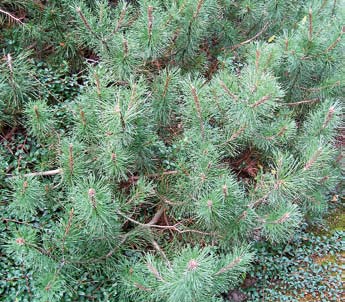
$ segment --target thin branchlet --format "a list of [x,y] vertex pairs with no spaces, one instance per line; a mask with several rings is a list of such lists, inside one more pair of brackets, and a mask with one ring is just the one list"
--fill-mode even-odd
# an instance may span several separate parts
[[275,224],[281,224],[287,221],[291,216],[290,217],[291,213],[288,212],[286,213],[281,217],[273,222]]
[[345,26],[343,26],[341,31],[339,35],[335,41],[327,48],[326,52],[328,52],[334,49],[338,44],[341,40],[343,35],[345,34]]
[[220,81],[220,85],[228,95],[232,98],[237,101],[238,99],[238,95],[237,97],[234,93],[233,94],[223,81]]
[[96,197],[96,192],[94,188],[90,188],[88,191],[88,193],[89,199],[91,203],[93,208],[95,209],[97,208]]
[[82,124],[85,129],[86,126],[86,122],[85,113],[81,108],[80,110],[80,116]]
[[153,6],[148,6],[147,10],[148,26],[148,30],[149,42],[151,39],[152,35],[153,19]]
[[147,267],[149,270],[159,281],[164,282],[165,282],[163,278],[162,278],[160,273],[158,271],[153,265],[152,263],[148,262],[147,263]]
[[129,52],[128,43],[128,42],[124,37],[123,39],[123,46],[124,56],[127,57]]
[[37,121],[38,120],[40,116],[39,112],[38,107],[37,105],[34,105],[34,110]]
[[69,150],[68,148],[69,154],[69,166],[70,174],[73,175],[74,171],[74,165],[73,150],[73,144],[69,144]]
[[169,74],[166,78],[164,86],[163,95],[162,94],[163,99],[165,98],[168,90],[170,79],[171,81],[171,77]]
[[312,10],[310,7],[309,12],[309,30],[308,35],[309,41],[311,41],[313,36],[313,19]]
[[215,275],[219,275],[220,274],[225,273],[230,270],[232,269],[242,261],[242,258],[240,257],[235,258],[230,264],[229,264],[218,271]]
[[98,98],[99,97],[100,99],[101,95],[101,87],[99,78],[97,73],[94,74],[96,86]]
[[101,42],[104,47],[105,47],[108,52],[110,52],[110,49],[106,41],[101,37],[92,29],[91,25],[90,25],[82,12],[80,7],[77,7],[76,10],[79,15],[85,26],[94,37]]
[[204,140],[204,127],[202,118],[202,114],[200,102],[195,88],[192,84],[191,86],[191,90],[193,98],[194,103],[196,108],[199,120],[200,126],[201,135]]
[[199,0],[198,3],[195,13],[193,15],[193,19],[195,19],[199,16],[201,8],[202,8],[202,4],[203,5],[205,0]]
[[318,149],[312,157],[306,164],[303,169],[305,171],[310,169],[319,157],[321,154],[323,149],[320,146]]
[[250,106],[253,108],[257,107],[263,104],[269,100],[270,100],[271,97],[269,95],[262,97],[262,98]]
[[325,129],[328,125],[332,119],[335,112],[335,110],[334,106],[331,106],[328,111],[326,118],[322,126],[322,129]]

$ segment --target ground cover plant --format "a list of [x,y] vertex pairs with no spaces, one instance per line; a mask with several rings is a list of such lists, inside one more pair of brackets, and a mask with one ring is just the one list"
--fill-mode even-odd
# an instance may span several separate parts
[[286,244],[292,239],[303,223],[320,221],[329,208],[327,194],[341,182],[343,112],[345,65],[340,63],[345,59],[345,1],[229,1],[225,0],[61,1],[37,1],[5,0],[0,3],[2,59],[0,63],[1,191],[2,224],[1,229],[1,291],[3,301],[165,301],[169,302],[222,301],[228,299],[227,293],[242,283],[261,251],[255,252],[256,243]]
[[332,214],[326,219],[327,223],[323,226],[313,227],[313,229],[307,228],[305,223],[287,244],[274,246],[260,242],[256,243],[255,249],[257,252],[255,259],[255,263],[242,286],[242,292],[235,292],[246,297],[248,301],[344,301],[344,258],[345,254],[344,241],[344,204],[337,200],[337,207],[332,210]]

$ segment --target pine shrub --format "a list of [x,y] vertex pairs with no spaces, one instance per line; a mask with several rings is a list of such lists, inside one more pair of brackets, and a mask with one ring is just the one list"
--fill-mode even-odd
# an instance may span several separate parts
[[[63,1],[12,1],[1,3],[3,59],[0,66],[0,98],[2,131],[19,126],[48,153],[41,162],[27,167],[31,171],[7,169],[7,180],[1,184],[6,196],[2,240],[3,254],[30,275],[24,290],[31,301],[72,301],[93,298],[79,292],[85,278],[103,280],[98,288],[105,289],[98,301],[139,301],[196,302],[223,301],[223,294],[240,284],[254,259],[253,241],[287,242],[303,222],[318,219],[327,211],[327,193],[339,183],[341,170],[337,139],[343,123],[345,41],[345,1],[233,1],[223,0]],[[71,74],[64,75],[79,88],[73,89],[59,79],[66,89],[54,90],[56,86],[47,80],[48,69],[39,68],[39,61],[54,67],[68,64]],[[5,301],[12,301],[13,295],[4,286]],[[79,75],[79,83],[74,82],[73,72]]]

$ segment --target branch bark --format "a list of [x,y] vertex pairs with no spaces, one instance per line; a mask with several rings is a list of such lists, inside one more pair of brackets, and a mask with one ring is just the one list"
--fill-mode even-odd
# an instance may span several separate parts
[[14,16],[10,13],[0,8],[0,13],[2,13],[6,15],[15,21],[21,24],[22,25],[24,25],[24,23],[18,18]]

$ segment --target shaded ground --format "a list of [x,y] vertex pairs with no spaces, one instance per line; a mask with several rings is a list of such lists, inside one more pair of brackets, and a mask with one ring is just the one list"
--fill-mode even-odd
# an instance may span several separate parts
[[265,244],[257,244],[258,253],[255,266],[242,285],[242,289],[246,296],[239,299],[234,298],[230,301],[243,301],[254,302],[263,301],[272,302],[276,301],[315,302],[345,301],[345,210],[344,197],[337,196],[333,196],[333,204],[334,208],[330,215],[325,219],[325,224],[316,226],[312,228],[306,228],[299,233],[286,246],[269,246]]

